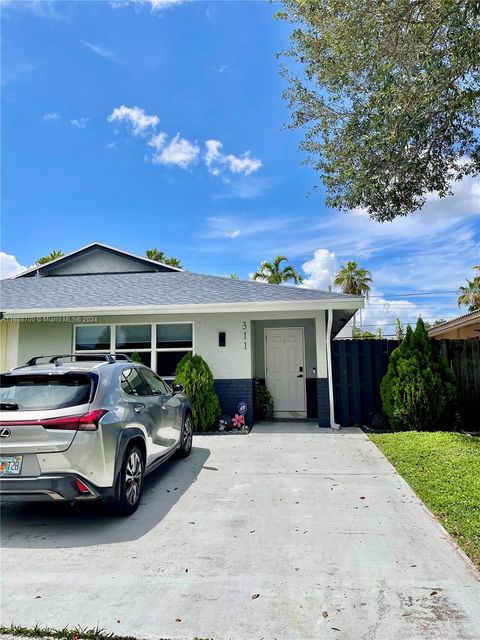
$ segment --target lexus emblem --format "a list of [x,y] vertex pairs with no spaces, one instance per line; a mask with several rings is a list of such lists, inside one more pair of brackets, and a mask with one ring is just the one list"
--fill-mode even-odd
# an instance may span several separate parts
[[0,431],[0,438],[6,438],[10,437],[11,434],[11,430],[7,428],[1,428]]

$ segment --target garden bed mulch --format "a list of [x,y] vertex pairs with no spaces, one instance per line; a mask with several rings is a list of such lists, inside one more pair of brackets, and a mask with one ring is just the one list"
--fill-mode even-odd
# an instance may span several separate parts
[[213,436],[211,435],[217,436],[221,436],[244,435],[248,435],[253,427],[246,427],[241,429],[236,429],[228,431],[211,431],[199,432],[195,431],[193,436]]

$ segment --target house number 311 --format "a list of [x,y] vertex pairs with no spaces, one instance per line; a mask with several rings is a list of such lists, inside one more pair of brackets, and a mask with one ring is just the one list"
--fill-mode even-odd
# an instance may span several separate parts
[[244,350],[247,350],[247,322],[245,321],[243,321],[243,334],[244,346]]

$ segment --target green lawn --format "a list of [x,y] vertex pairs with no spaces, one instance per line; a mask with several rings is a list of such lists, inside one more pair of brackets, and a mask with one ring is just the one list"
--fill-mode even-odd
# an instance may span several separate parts
[[480,568],[480,439],[449,432],[406,432],[402,433],[370,435],[371,439],[386,456],[422,500],[441,522],[476,565]]

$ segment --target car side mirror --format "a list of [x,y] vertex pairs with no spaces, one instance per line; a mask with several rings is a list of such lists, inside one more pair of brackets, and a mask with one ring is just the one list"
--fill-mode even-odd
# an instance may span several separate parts
[[172,395],[177,395],[175,394],[183,393],[184,389],[184,386],[181,384],[174,384],[172,387]]

